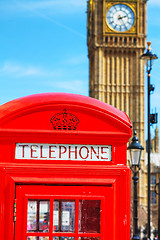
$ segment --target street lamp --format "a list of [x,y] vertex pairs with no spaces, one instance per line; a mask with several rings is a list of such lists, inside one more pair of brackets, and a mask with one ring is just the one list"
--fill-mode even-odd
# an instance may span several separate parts
[[140,59],[144,60],[146,65],[146,69],[148,82],[148,89],[147,87],[148,93],[147,95],[148,99],[148,119],[147,123],[148,129],[148,142],[147,146],[148,150],[148,239],[150,239],[150,234],[151,236],[150,229],[150,174],[151,170],[150,163],[150,154],[151,146],[150,131],[150,127],[151,123],[155,123],[155,119],[153,119],[157,117],[157,114],[150,114],[150,93],[154,91],[154,86],[151,84],[150,83],[151,72],[153,63],[153,59],[154,60],[158,59],[157,55],[152,53],[151,50],[151,42],[147,42],[148,47],[146,53],[140,56]]
[[134,174],[133,179],[132,177],[134,184],[134,194],[133,219],[133,240],[139,240],[140,238],[138,232],[138,216],[137,211],[138,203],[137,190],[137,186],[138,180],[139,178],[137,174],[140,169],[140,165],[141,155],[142,150],[144,150],[144,149],[140,144],[138,139],[136,135],[136,130],[134,133],[134,138],[133,136],[131,144],[128,146],[127,150],[129,150],[130,154],[130,167],[132,171]]

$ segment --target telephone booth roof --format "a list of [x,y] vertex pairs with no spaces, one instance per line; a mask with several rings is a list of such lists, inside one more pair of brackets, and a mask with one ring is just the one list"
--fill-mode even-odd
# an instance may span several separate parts
[[[74,134],[83,133],[103,135],[107,134],[112,135],[121,136],[126,143],[127,143],[132,133],[132,126],[130,121],[127,115],[123,112],[107,104],[95,99],[81,95],[64,93],[46,93],[42,94],[37,94],[19,98],[4,104],[0,106],[0,131],[3,137],[3,132],[7,133],[20,132],[40,133],[45,134],[43,133],[57,134],[61,132],[61,134],[66,133]],[[74,118],[73,121],[78,121],[77,128],[72,131],[65,129],[67,131],[56,131],[51,123],[52,119],[58,114],[64,113],[69,114]]]
[[[0,106],[0,207],[0,240],[10,240],[14,238],[15,240],[28,239],[34,237],[38,239],[42,236],[46,239],[63,238],[72,238],[77,239],[81,238],[116,239],[129,239],[130,233],[130,188],[131,171],[126,164],[127,160],[127,143],[132,132],[130,121],[126,114],[109,105],[92,98],[73,94],[59,93],[48,93],[29,96],[17,99]],[[49,217],[48,225],[48,229],[46,232],[46,211]],[[63,207],[66,202],[73,204],[70,212],[67,204],[63,209]],[[61,226],[68,226],[69,232],[65,230],[61,232]],[[91,220],[89,224],[84,219],[89,216]],[[43,215],[45,220],[43,225],[45,228],[41,228]],[[73,216],[71,220],[71,211]],[[73,230],[69,227],[73,226]]]

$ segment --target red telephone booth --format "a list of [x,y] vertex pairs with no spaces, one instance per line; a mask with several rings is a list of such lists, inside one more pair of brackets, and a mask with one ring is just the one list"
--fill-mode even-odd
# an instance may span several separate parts
[[15,100],[0,106],[0,223],[0,240],[108,240],[130,240],[130,170],[126,164],[126,146],[132,132],[131,127],[131,123],[126,114],[109,105],[88,97],[78,95],[70,94],[47,93],[30,96]]

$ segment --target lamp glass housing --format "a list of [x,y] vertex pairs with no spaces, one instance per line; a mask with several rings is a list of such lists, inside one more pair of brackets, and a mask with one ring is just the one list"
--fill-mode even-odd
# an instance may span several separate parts
[[131,166],[129,167],[133,168],[131,167],[136,166],[140,168],[140,163],[142,150],[144,150],[144,149],[139,142],[139,141],[136,135],[136,131],[135,130],[134,135],[132,139],[132,142],[130,144],[127,149],[129,150],[130,156],[130,164]]
[[129,153],[130,152],[131,167],[132,166],[140,166],[140,162],[142,149],[130,149]]

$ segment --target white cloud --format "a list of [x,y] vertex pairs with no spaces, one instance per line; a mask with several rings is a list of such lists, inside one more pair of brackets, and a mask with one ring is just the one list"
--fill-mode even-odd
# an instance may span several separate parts
[[22,77],[27,76],[44,75],[44,72],[40,69],[33,66],[23,66],[19,64],[10,62],[4,62],[4,63],[0,68],[0,74],[12,75],[14,77]]
[[[80,80],[74,80],[66,81],[63,80],[59,81],[51,81],[45,82],[45,85],[47,85],[53,89],[57,89],[58,91],[79,93],[80,94],[84,94],[86,91],[86,95],[87,93],[88,81]],[[87,87],[86,85],[87,82]]]
[[[25,77],[29,76],[42,77],[53,78],[51,79],[58,78],[56,79],[63,78],[63,80],[66,75],[66,70],[62,68],[58,69],[60,68],[52,69],[52,70],[27,64],[26,65],[24,64],[19,63],[10,61],[5,61],[0,67],[0,75],[10,76],[13,78]],[[61,64],[64,66],[66,66],[66,64],[73,66],[78,66],[86,62],[87,62],[87,56],[85,60],[85,55],[79,56],[64,60],[63,64],[62,62]]]

